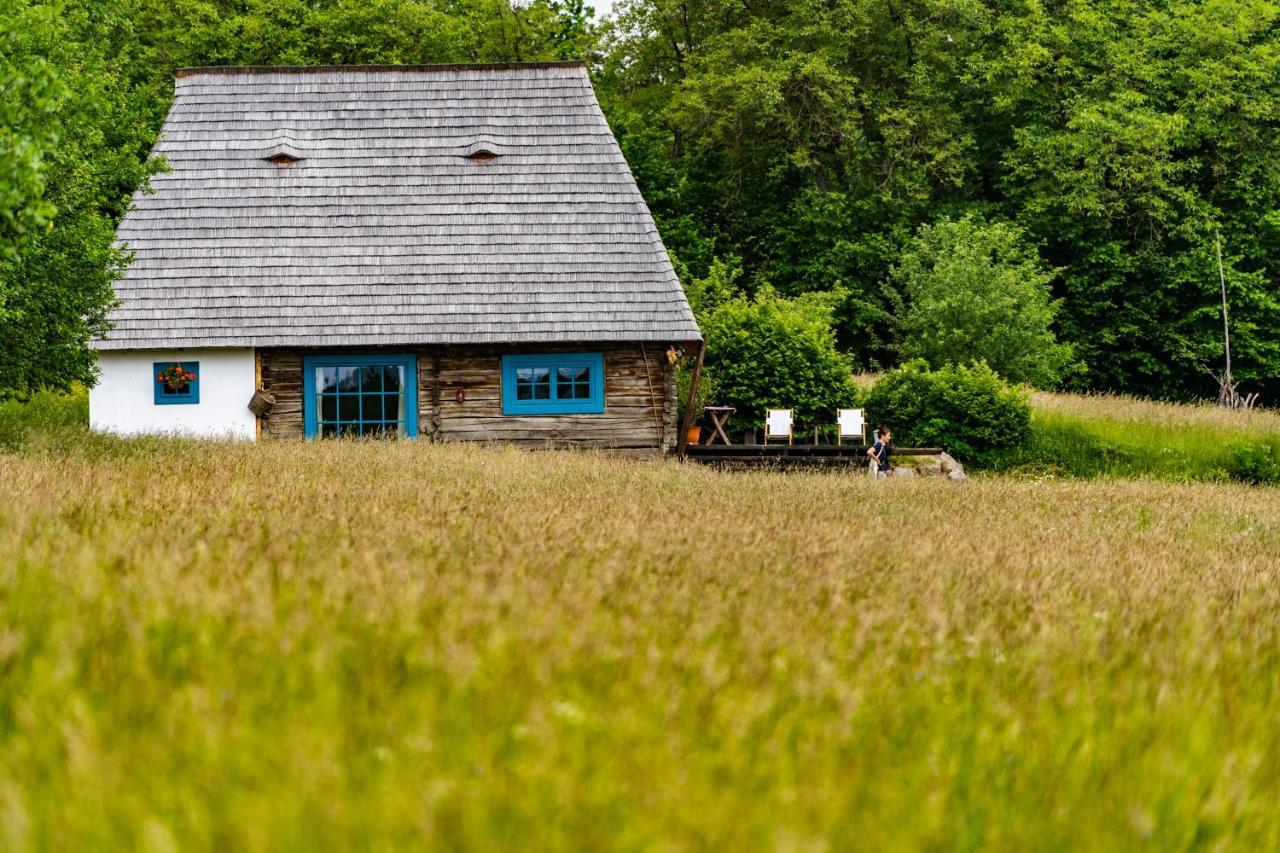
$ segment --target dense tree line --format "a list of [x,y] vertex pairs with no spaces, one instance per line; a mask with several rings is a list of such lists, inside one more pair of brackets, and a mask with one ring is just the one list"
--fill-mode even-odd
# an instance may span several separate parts
[[[1214,241],[1221,235],[1231,305],[1237,378],[1269,400],[1280,394],[1280,3],[1258,0],[624,0],[613,22],[597,23],[577,0],[196,0],[0,0],[0,314],[0,387],[12,392],[84,378],[90,364],[82,342],[101,328],[111,282],[126,259],[111,250],[110,231],[149,169],[146,155],[162,120],[179,66],[219,64],[405,63],[585,58],[590,62],[603,105],[687,283],[718,277],[757,305],[781,306],[798,297],[828,306],[838,345],[855,367],[882,368],[927,349],[953,354],[958,343],[928,332],[951,317],[991,322],[991,315],[950,298],[945,287],[1007,282],[1009,317],[1038,316],[1062,344],[1014,326],[989,341],[1033,340],[1052,357],[1019,367],[1044,385],[1048,361],[1054,378],[1078,386],[1178,397],[1206,394],[1222,354]],[[960,271],[952,254],[973,261]]]

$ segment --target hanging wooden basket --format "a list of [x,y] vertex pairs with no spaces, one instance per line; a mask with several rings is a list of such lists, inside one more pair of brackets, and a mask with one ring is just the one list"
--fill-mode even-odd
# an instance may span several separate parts
[[264,417],[270,412],[276,401],[275,396],[260,386],[255,391],[248,404],[248,409],[254,414],[259,417]]

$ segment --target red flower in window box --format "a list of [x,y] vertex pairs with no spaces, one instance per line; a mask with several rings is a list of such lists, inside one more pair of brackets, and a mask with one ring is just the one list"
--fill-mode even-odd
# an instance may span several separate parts
[[184,368],[180,364],[174,363],[157,374],[156,379],[167,387],[173,392],[180,392],[186,389],[190,383],[197,379],[196,374]]

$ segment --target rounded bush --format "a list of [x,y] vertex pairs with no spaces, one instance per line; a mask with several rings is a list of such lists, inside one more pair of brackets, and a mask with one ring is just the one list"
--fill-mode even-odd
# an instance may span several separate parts
[[707,338],[707,366],[715,376],[716,402],[738,408],[734,426],[759,425],[767,408],[792,408],[795,412],[797,428],[834,423],[837,409],[855,404],[858,394],[847,358],[838,351],[827,314],[820,308],[766,292],[751,300],[740,298],[724,303],[701,322]]
[[888,426],[893,430],[895,443],[902,446],[939,447],[966,463],[982,467],[992,465],[1002,453],[1022,446],[1031,435],[1031,411],[1026,392],[1008,385],[985,362],[969,366],[949,366],[932,371],[924,360],[917,359],[889,372],[876,383],[866,401],[867,415],[873,427]]

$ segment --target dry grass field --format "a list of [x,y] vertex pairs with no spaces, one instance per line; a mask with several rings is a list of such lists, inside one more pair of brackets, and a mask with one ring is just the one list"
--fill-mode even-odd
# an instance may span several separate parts
[[436,847],[471,849],[1276,849],[1280,834],[1280,491],[1234,485],[980,477],[971,482],[875,481],[838,473],[723,473],[673,462],[633,462],[594,455],[425,444],[235,445],[155,440],[0,454],[0,847],[7,849],[285,849]]
[[1156,427],[1174,431],[1184,431],[1205,429],[1223,437],[1275,435],[1280,432],[1280,410],[1260,408],[1249,412],[1230,411],[1210,402],[1195,404],[1171,403],[1110,394],[1085,395],[1047,392],[1034,392],[1030,398],[1036,411],[1082,421],[1127,424],[1146,430]]

